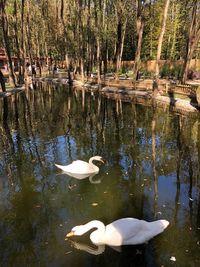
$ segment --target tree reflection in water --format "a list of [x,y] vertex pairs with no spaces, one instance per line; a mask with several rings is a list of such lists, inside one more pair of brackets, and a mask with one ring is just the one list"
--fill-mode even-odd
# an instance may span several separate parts
[[[31,265],[52,266],[148,266],[169,266],[171,256],[175,256],[178,266],[200,265],[199,241],[200,237],[200,196],[199,192],[200,146],[199,142],[200,132],[200,126],[199,116],[185,116],[174,114],[170,111],[157,108],[152,109],[145,106],[108,99],[96,93],[91,94],[81,90],[69,88],[65,86],[38,84],[36,89],[0,100],[0,135],[0,214],[1,218],[0,229],[0,249],[1,265],[6,266],[27,266]],[[164,218],[170,221],[170,226],[166,232],[140,247],[123,247],[121,253],[105,246],[105,251],[97,256],[72,248],[68,242],[64,241],[66,232],[74,225],[82,224],[93,219],[98,219],[108,223],[119,218],[128,216],[146,219],[150,221],[156,218]],[[71,178],[65,175],[58,175],[53,163],[60,162],[67,164],[78,158],[84,160],[98,154],[107,159],[107,164],[102,167],[98,177],[102,183],[91,184],[88,179],[80,180],[74,180],[72,188],[68,186]]]

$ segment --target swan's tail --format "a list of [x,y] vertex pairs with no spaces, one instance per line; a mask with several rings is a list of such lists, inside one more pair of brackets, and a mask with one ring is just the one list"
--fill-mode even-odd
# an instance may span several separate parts
[[56,164],[55,165],[56,167],[64,171],[65,170],[65,166],[60,165]]

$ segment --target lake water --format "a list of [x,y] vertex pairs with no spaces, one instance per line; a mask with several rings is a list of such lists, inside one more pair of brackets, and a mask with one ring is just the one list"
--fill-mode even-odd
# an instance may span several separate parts
[[[168,109],[164,110],[111,100],[97,95],[74,90],[63,86],[46,86],[37,88],[37,90],[0,100],[0,261],[0,266],[85,266],[89,267],[102,266],[136,266],[161,267],[176,266],[195,267],[200,266],[200,116],[184,116],[172,113]],[[97,248],[91,244],[88,238],[77,238],[72,241],[64,239],[73,226],[85,223],[96,218],[107,224],[122,217],[133,217],[150,221],[158,219],[166,219],[171,223],[167,229],[146,244],[138,246],[123,246],[119,252],[107,245],[99,255]],[[100,155],[106,160],[106,164],[98,164],[101,171],[91,179],[79,180],[62,173],[54,164],[66,165],[77,159],[88,161],[93,155]]]

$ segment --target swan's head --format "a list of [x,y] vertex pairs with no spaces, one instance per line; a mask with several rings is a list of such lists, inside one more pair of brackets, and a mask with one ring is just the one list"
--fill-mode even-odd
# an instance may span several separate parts
[[85,229],[84,229],[83,225],[78,225],[80,226],[76,226],[72,228],[71,232],[69,232],[66,236],[66,237],[79,236],[83,235],[85,233]]
[[[105,231],[105,227],[103,223],[102,222],[97,220],[92,220],[94,221],[91,221],[83,225],[79,225],[72,228],[71,232],[70,232],[66,235],[67,239],[69,237],[76,236],[80,236],[89,231],[90,229],[95,228],[103,230],[103,232]],[[95,232],[94,230],[93,234]]]
[[100,156],[95,156],[91,158],[92,162],[94,160],[98,161],[102,161],[100,162],[105,163],[104,159]]
[[163,219],[164,220],[160,220],[161,228],[162,226],[163,230],[168,227],[169,223],[168,221]]

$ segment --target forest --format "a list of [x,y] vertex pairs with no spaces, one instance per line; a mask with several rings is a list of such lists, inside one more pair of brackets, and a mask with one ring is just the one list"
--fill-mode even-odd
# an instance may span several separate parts
[[[1,19],[0,44],[5,50],[8,62],[9,78],[14,86],[25,82],[27,74],[27,64],[37,64],[41,74],[44,67],[51,67],[55,64],[61,65],[67,70],[72,70],[80,74],[81,79],[95,71],[99,82],[102,74],[113,72],[117,80],[119,74],[127,71],[122,64],[123,61],[134,61],[132,72],[132,80],[137,80],[141,72],[146,73],[143,63],[152,60],[156,60],[156,67],[153,75],[157,80],[162,72],[170,72],[171,76],[180,79],[184,85],[188,75],[191,59],[200,59],[200,0],[194,0],[71,0],[1,0]],[[160,68],[159,60],[166,60],[173,63],[173,67],[169,70]],[[15,59],[15,67],[12,59]],[[175,63],[181,60],[181,64]]]

